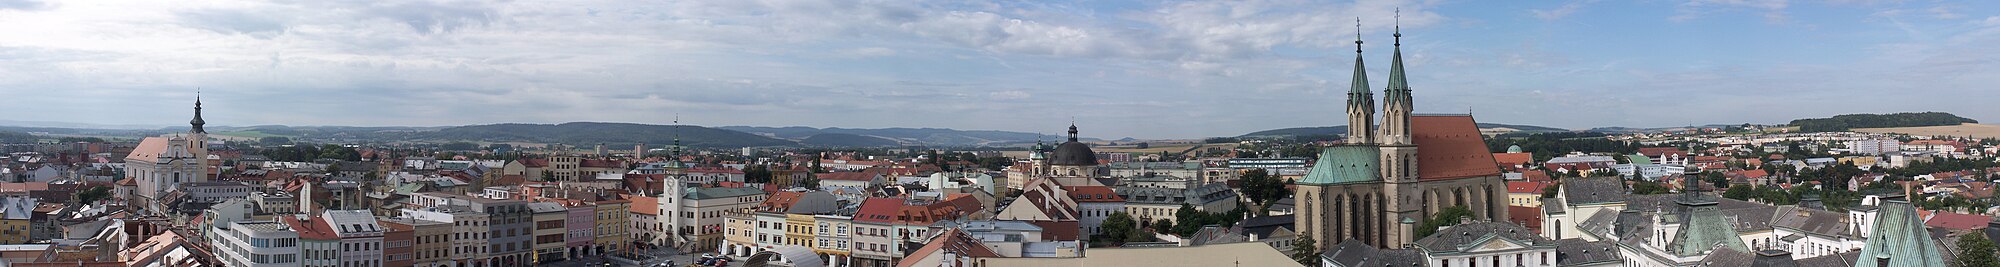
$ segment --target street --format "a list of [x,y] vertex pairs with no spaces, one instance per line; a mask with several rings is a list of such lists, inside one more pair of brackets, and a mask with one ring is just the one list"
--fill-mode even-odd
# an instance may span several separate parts
[[[701,253],[689,254],[683,254],[671,249],[662,249],[651,251],[640,251],[648,259],[639,260],[638,264],[634,264],[620,260],[609,260],[613,266],[652,266],[656,264],[663,263],[670,258],[677,267],[681,267],[693,264]],[[595,255],[569,260],[544,264],[537,266],[566,267],[575,267],[598,266],[593,264],[608,262],[604,255]],[[743,266],[742,260],[731,261],[727,266],[736,267]]]

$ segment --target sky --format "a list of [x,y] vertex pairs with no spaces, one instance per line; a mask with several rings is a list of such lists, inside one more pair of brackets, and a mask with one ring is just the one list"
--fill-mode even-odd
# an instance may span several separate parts
[[1359,36],[1373,89],[1383,88],[1398,26],[1417,113],[1472,113],[1478,121],[1577,129],[1604,126],[1659,127],[1719,123],[1783,123],[1792,119],[1854,113],[1943,111],[1981,120],[2000,120],[2000,4],[1993,1],[1786,1],[1782,0],[1488,1],[1417,0],[1160,2],[1156,1],[821,0],[553,1],[74,1],[0,0],[0,115],[0,119],[126,125],[183,125],[199,90],[209,125],[427,126],[588,121],[721,126],[922,127],[1061,133],[1073,121],[1088,138],[1178,138],[1230,136],[1266,129],[1345,124],[1344,105]]

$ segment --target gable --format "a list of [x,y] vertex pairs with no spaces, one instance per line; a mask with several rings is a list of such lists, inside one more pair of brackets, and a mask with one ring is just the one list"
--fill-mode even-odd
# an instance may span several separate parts
[[1464,250],[1466,253],[1476,253],[1490,251],[1503,251],[1527,248],[1527,246],[1522,244],[1517,241],[1494,235],[1489,235],[1483,241]]
[[1473,118],[1469,115],[1416,115],[1411,117],[1412,140],[1418,147],[1417,153],[1419,179],[1426,180],[1452,179],[1491,176],[1497,176],[1501,173],[1492,154],[1487,149],[1484,137],[1479,131]]

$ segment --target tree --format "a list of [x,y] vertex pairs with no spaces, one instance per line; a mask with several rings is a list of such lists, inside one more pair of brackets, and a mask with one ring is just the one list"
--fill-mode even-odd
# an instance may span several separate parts
[[820,190],[820,182],[819,178],[817,178],[815,173],[808,173],[806,177],[800,182],[801,186],[813,190]]
[[112,187],[102,186],[97,186],[85,190],[77,194],[77,196],[79,203],[90,204],[110,197]]
[[1994,242],[1988,239],[1981,232],[1973,232],[1959,237],[1956,244],[1963,251],[1957,259],[1960,263],[1958,266],[2000,266],[2000,259],[1996,259],[1996,246]]
[[1157,233],[1169,233],[1173,229],[1174,223],[1170,220],[1162,218],[1155,221],[1152,225],[1152,229]]
[[279,136],[269,136],[267,137],[263,137],[259,139],[258,143],[262,145],[271,146],[289,144],[293,142],[287,137]]
[[1638,195],[1661,194],[1669,193],[1669,190],[1664,186],[1657,182],[1643,181],[1635,181],[1632,186],[1632,194]]
[[1130,237],[1137,224],[1136,220],[1127,213],[1123,212],[1114,212],[1105,219],[1100,226],[1106,237],[1110,237],[1116,243],[1121,243]]
[[1542,188],[1542,198],[1555,198],[1559,194],[1560,190],[1560,182],[1556,183],[1550,184]]
[[1425,218],[1414,231],[1416,237],[1420,238],[1429,236],[1435,233],[1440,227],[1447,226],[1456,225],[1464,218],[1469,218],[1474,217],[1472,213],[1466,206],[1456,206],[1443,209],[1434,214]]
[[1749,186],[1731,186],[1721,195],[1725,198],[1739,200],[1747,200],[1756,196],[1756,192]]
[[1311,236],[1301,231],[1292,243],[1293,250],[1290,257],[1303,265],[1310,266],[1319,266],[1319,254],[1316,242]]
[[1251,169],[1243,173],[1241,178],[1242,184],[1242,191],[1253,203],[1259,207],[1257,210],[1261,212],[1267,205],[1285,197],[1291,193],[1284,188],[1284,183],[1276,177],[1269,176],[1264,169]]
[[1700,173],[1700,179],[1711,183],[1718,188],[1724,188],[1729,186],[1729,179],[1720,172],[1716,171],[1710,171]]

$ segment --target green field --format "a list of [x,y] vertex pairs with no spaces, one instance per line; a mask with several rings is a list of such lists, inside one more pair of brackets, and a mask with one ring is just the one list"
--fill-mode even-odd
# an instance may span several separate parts
[[235,137],[252,138],[277,137],[286,137],[286,136],[270,134],[257,131],[233,131],[229,132],[222,132],[212,133],[212,135],[229,136]]

